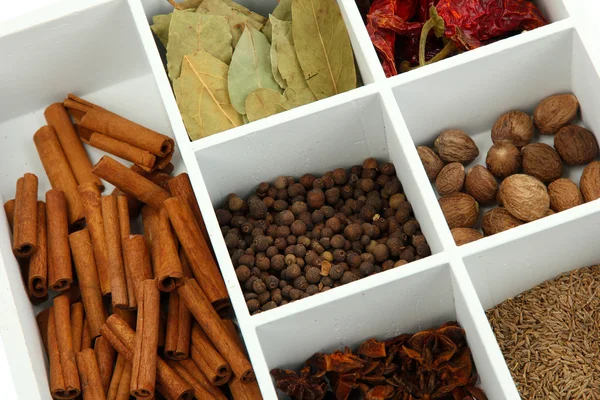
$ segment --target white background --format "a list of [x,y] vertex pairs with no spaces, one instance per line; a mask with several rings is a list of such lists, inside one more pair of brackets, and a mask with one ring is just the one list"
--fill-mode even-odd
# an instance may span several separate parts
[[[31,11],[37,8],[55,3],[60,0],[29,0],[25,1],[5,0],[0,0],[0,22],[18,17]],[[17,398],[12,382],[11,375],[7,364],[4,345],[0,336],[0,387],[2,391],[2,400],[12,400]],[[587,15],[594,15],[588,20],[595,21],[600,9],[600,5],[597,0],[575,0],[584,4],[587,9]]]

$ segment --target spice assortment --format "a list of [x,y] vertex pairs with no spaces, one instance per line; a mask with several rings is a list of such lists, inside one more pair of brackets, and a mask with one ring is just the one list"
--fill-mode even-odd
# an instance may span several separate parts
[[[45,201],[38,201],[38,177],[28,172],[17,181],[15,198],[5,203],[4,207],[12,232],[14,253],[26,276],[28,293],[33,303],[40,303],[49,299],[49,290],[57,293],[48,306],[36,317],[49,362],[49,386],[53,399],[71,399],[80,396],[91,400],[143,398],[188,399],[262,399],[254,374],[231,316],[231,305],[224,282],[210,248],[207,232],[187,173],[172,176],[174,166],[170,162],[174,149],[173,140],[72,94],[63,101],[47,107],[45,115],[47,123],[34,134],[34,142],[52,188],[45,195]],[[129,168],[107,155],[93,166],[82,143],[87,143],[134,162]],[[144,234],[135,234],[131,223],[141,214]],[[103,180],[116,186],[113,193],[102,197]]]
[[356,88],[357,80],[353,52],[343,18],[335,0],[282,0],[267,18],[254,12],[231,0],[190,0],[178,3],[171,0],[174,10],[171,14],[154,15],[152,29],[166,49],[167,70],[189,137],[195,140]]
[[365,341],[354,352],[349,348],[329,354],[317,353],[305,361],[300,373],[291,370],[273,369],[271,373],[278,388],[295,400],[333,398],[337,400],[345,400],[351,398],[378,399],[436,399],[487,400],[485,393],[476,386],[478,377],[471,353],[466,341],[464,330],[455,322],[448,322],[436,329],[425,330],[414,334],[403,334],[385,341],[379,341],[373,338]]
[[[462,245],[518,226],[576,206],[600,198],[600,162],[595,160],[598,155],[598,143],[593,133],[583,127],[571,124],[578,114],[579,104],[577,98],[571,94],[557,94],[542,100],[536,108],[532,116],[518,110],[510,111],[500,116],[492,127],[491,136],[493,145],[489,148],[484,165],[475,165],[465,171],[465,166],[474,161],[480,153],[475,141],[463,131],[455,129],[443,131],[435,141],[433,147],[419,146],[417,150],[429,178],[433,181],[440,197],[439,203],[456,243]],[[585,165],[578,187],[572,180],[562,177],[568,167]],[[544,143],[533,143],[536,130],[543,135],[553,135],[554,147]],[[480,220],[480,206],[495,206],[499,206],[484,213]],[[475,228],[479,223],[483,234]]]
[[459,2],[448,0],[356,0],[362,14],[371,40],[378,54],[385,73],[388,77],[433,63],[458,53],[471,50],[526,30],[531,30],[547,24],[546,20],[534,4],[528,0],[513,0],[500,2],[488,0],[471,0]]
[[597,327],[597,313],[599,300],[597,294],[600,289],[600,267],[598,265],[567,272],[503,302],[490,309],[486,313],[521,397],[525,399],[585,399],[600,397],[600,371],[597,353],[598,349],[599,331]]
[[254,194],[244,200],[234,194],[229,195],[223,207],[215,211],[250,312],[256,314],[357,280],[429,256],[431,251],[401,187],[393,163],[380,163],[372,157],[348,171],[340,167],[319,177],[307,173],[297,180],[290,176],[278,176],[273,183],[261,182]]

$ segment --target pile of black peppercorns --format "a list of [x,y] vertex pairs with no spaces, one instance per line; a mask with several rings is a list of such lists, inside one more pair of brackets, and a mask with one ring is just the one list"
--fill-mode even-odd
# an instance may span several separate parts
[[297,182],[293,177],[278,176],[272,184],[263,182],[246,201],[234,194],[229,195],[223,208],[215,211],[250,312],[256,314],[382,271],[391,269],[430,255],[431,251],[412,212],[412,207],[406,199],[392,163],[379,164],[375,159],[369,158],[360,166],[353,166],[349,172],[340,167],[318,178],[310,174],[303,175]]

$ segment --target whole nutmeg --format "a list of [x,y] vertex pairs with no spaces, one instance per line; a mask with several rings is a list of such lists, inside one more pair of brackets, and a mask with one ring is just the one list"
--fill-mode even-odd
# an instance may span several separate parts
[[457,246],[461,246],[468,243],[478,240],[484,237],[480,231],[470,228],[455,228],[451,230],[452,235]]
[[491,173],[498,178],[502,179],[518,172],[521,166],[521,155],[516,146],[507,141],[499,141],[491,146],[486,157],[486,166]]
[[498,184],[493,174],[485,167],[480,165],[476,165],[468,171],[465,181],[465,192],[470,195],[480,204],[488,204],[495,201],[498,188]]
[[543,217],[549,208],[550,202],[549,196],[545,185],[538,179],[528,175],[522,174],[516,174],[508,177],[501,183],[498,193],[499,202],[516,218],[523,221],[529,222]]
[[506,140],[510,142],[518,148],[520,148],[530,143],[534,134],[534,126],[530,116],[520,111],[509,111],[499,117],[493,126],[491,132],[491,136],[494,143],[499,141]]
[[554,135],[560,128],[567,125],[576,117],[579,106],[579,102],[573,94],[559,94],[544,98],[536,108],[533,116],[534,124],[542,134]]
[[594,161],[589,164],[585,167],[581,177],[579,185],[583,198],[587,202],[592,201],[600,198],[600,161]]
[[466,164],[474,160],[479,154],[479,150],[474,140],[463,131],[461,130],[456,129],[452,130],[447,130],[441,133],[434,143],[434,149],[442,160],[446,162],[458,162],[464,164]]
[[532,176],[540,180],[545,183],[551,182],[561,177],[562,173],[562,162],[557,152],[549,145],[542,143],[536,143],[527,145],[521,149],[522,165],[524,173]]
[[464,166],[460,163],[454,162],[449,164],[448,164],[441,170],[436,179],[435,184],[439,194],[442,196],[452,193],[461,191],[465,180],[465,173]]
[[478,204],[472,196],[464,193],[457,192],[440,198],[439,203],[445,218],[450,228],[465,227],[469,228],[475,225],[479,216],[479,208]]
[[582,127],[575,125],[569,125],[560,129],[554,138],[554,147],[562,159],[569,165],[583,165],[591,162],[598,154],[598,144],[596,139],[592,132]]
[[418,146],[417,149],[419,156],[427,174],[427,175],[430,180],[435,180],[440,171],[444,167],[444,163],[440,157],[429,147],[425,146]]
[[553,211],[558,212],[574,207],[583,203],[583,198],[581,193],[576,184],[570,180],[565,178],[554,180],[548,187],[548,191],[550,198],[550,207]]
[[516,218],[503,207],[497,207],[485,213],[483,217],[481,227],[486,237],[521,225],[524,223]]

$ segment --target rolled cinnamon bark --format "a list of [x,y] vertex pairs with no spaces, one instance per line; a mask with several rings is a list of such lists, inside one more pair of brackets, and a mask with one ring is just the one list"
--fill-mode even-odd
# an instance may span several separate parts
[[41,201],[37,201],[37,250],[31,257],[29,265],[28,282],[28,286],[29,296],[33,298],[44,298],[48,293],[47,278],[48,274],[47,253],[46,204]]
[[101,198],[101,202],[104,232],[105,234],[107,260],[111,260],[108,264],[112,302],[113,308],[119,308],[126,309],[130,308],[127,287],[121,240],[121,228],[119,218],[119,211],[117,201],[117,196],[109,195]]
[[50,189],[46,194],[46,215],[48,238],[48,268],[49,286],[51,290],[58,291],[63,291],[71,287],[73,280],[71,256],[68,239],[68,228],[67,203],[64,193],[58,189]]
[[88,348],[92,348],[92,340],[89,329],[89,324],[87,318],[84,321],[82,338],[81,345],[81,350]]
[[155,209],[159,209],[164,201],[170,196],[169,193],[147,179],[136,173],[108,156],[103,156],[93,169],[94,174],[109,182],[122,191],[149,205]]
[[163,208],[156,212],[156,228],[155,237],[153,243],[153,252],[158,251],[157,261],[154,265],[154,275],[158,280],[159,289],[164,292],[170,292],[174,290],[182,284],[183,273],[181,263],[178,255],[178,251],[168,214],[166,210]]
[[90,236],[101,289],[103,295],[107,295],[111,292],[107,248],[102,210],[101,197],[98,187],[92,183],[84,183],[78,188],[84,208],[86,224]]
[[[157,387],[162,394],[169,399],[184,400],[191,399],[193,394],[193,390],[176,372],[172,370],[163,359],[157,356],[156,369],[156,381]],[[101,329],[103,338],[106,337],[117,351],[125,356],[128,360],[132,359],[136,334],[123,319],[116,315],[111,315],[107,320],[105,325]]]
[[79,302],[74,302],[76,303],[71,304],[71,327],[73,342],[73,351],[76,353],[82,351],[82,344],[84,324],[84,310],[83,303]]
[[132,369],[132,365],[131,361],[125,361],[123,373],[122,373],[117,393],[115,400],[129,400],[130,398],[129,390],[130,386]]
[[123,197],[126,199],[130,216],[134,217],[138,215],[140,210],[142,206],[141,202],[132,196],[124,192],[117,188],[114,188],[111,194],[119,197]]
[[192,329],[192,333],[191,358],[203,373],[214,386],[219,386],[227,383],[231,376],[231,368],[222,356],[215,348],[213,344],[198,324],[194,322]]
[[117,354],[116,362],[110,382],[109,388],[106,396],[108,400],[114,400],[117,396],[119,385],[124,369],[126,360],[123,355]]
[[131,231],[130,226],[130,218],[128,202],[127,198],[124,196],[117,196],[117,204],[119,220],[120,242],[120,247],[122,252],[123,266],[125,277],[125,282],[127,290],[127,301],[128,307],[126,309],[133,310],[137,308],[137,302],[135,296],[135,288],[134,286],[128,270],[125,265],[125,263],[122,246],[122,240],[130,235]]
[[[143,233],[144,239],[147,247],[151,253],[152,257],[155,257],[155,253],[152,253],[153,245],[153,240],[156,235],[157,227],[157,216],[158,210],[153,208],[149,206],[143,206],[141,212],[142,217]],[[152,262],[153,264],[159,261],[153,259]]]
[[17,258],[28,258],[32,256],[37,249],[37,228],[38,206],[37,201],[38,181],[37,177],[33,174],[26,173],[23,177],[18,179],[16,187],[15,208],[13,222],[13,251]]
[[106,400],[96,356],[95,352],[91,349],[85,349],[77,354],[77,364],[81,380],[86,382],[88,384],[83,386],[83,393],[84,399],[97,400]]
[[93,132],[88,139],[87,143],[93,147],[97,148],[115,156],[134,163],[138,165],[145,170],[150,171],[154,169],[156,165],[157,157],[148,151],[144,150],[108,136],[97,132]]
[[[72,376],[71,370],[65,371],[62,366],[57,334],[57,324],[55,320],[55,311],[53,307],[49,309],[47,336],[49,365],[50,369],[50,390],[54,399],[71,399],[76,397],[81,393],[79,377],[75,365],[75,377]],[[73,362],[75,356],[73,355]]]
[[94,257],[89,233],[87,229],[83,229],[69,235],[69,241],[74,260],[83,302],[86,313],[86,319],[88,323],[90,337],[93,339],[100,335],[99,329],[105,321],[107,317],[102,298],[97,269],[94,261]]
[[187,201],[201,230],[206,243],[211,243],[201,212],[192,187],[191,182],[187,173],[181,173],[167,182],[172,196],[183,196]]
[[242,382],[237,376],[233,376],[228,383],[229,388],[233,398],[236,400],[263,400],[257,381],[246,383]]
[[180,296],[186,303],[194,317],[215,347],[221,355],[228,363],[233,373],[240,377],[243,382],[250,382],[256,379],[250,363],[245,355],[231,336],[216,311],[212,306],[208,298],[194,279],[186,278],[183,285],[178,288],[178,292]]
[[174,164],[171,163],[173,162],[169,162],[162,168],[158,168],[159,171],[169,174],[171,174],[174,170],[175,169]]
[[190,207],[186,199],[182,196],[177,196],[164,201],[164,206],[168,213],[171,223],[184,250],[191,267],[194,276],[201,285],[202,289],[214,307],[221,315],[225,315],[229,313],[231,305],[224,282],[219,271],[218,267],[213,258],[209,248],[194,217]]
[[104,188],[102,182],[96,176],[91,173],[92,168],[92,164],[89,158],[65,108],[61,103],[54,103],[46,108],[44,114],[48,125],[53,127],[78,184],[89,182],[96,184],[102,192]]
[[167,360],[168,365],[186,381],[194,390],[194,394],[197,399],[227,400],[225,396],[217,387],[213,386],[207,378],[203,374],[192,360],[186,359],[188,360],[181,360],[177,361],[171,360]]
[[79,225],[84,217],[82,205],[77,188],[78,184],[53,128],[49,126],[44,126],[37,131],[34,136],[34,140],[39,156],[52,187],[63,191],[65,195],[68,207],[68,219],[70,225]]
[[110,381],[113,374],[113,369],[116,356],[116,352],[109,342],[101,336],[96,339],[94,346],[94,350],[95,352],[103,388],[103,392],[106,393],[110,385]]
[[49,316],[52,308],[47,308],[36,315],[36,320],[44,348],[47,354],[49,353],[48,344],[48,324]]
[[191,332],[192,322],[192,316],[184,302],[179,300],[179,296],[175,290],[174,292],[169,293],[168,314],[166,328],[166,333],[164,351],[166,358],[177,360],[185,359],[189,357],[190,349]]
[[81,390],[75,357],[75,353],[73,349],[73,339],[71,327],[70,308],[69,298],[65,295],[59,295],[53,299],[53,309],[55,326],[55,330],[63,376],[65,384],[65,388],[67,392],[71,390],[79,391]]
[[138,307],[139,307],[139,302],[135,288],[144,280],[153,278],[150,258],[143,235],[130,235],[122,239],[123,252],[125,265],[131,279]]
[[135,330],[136,328],[137,315],[137,311],[135,310],[129,310],[115,309],[112,313],[117,315],[126,322],[131,328]]
[[151,130],[87,101],[81,99],[71,94],[68,97],[63,103],[69,110],[73,109],[85,112],[84,113],[77,124],[93,131],[105,134],[113,138],[151,152],[151,153],[162,157],[173,152],[174,146],[174,141],[167,136]]
[[15,199],[12,199],[5,202],[4,207],[5,212],[9,226],[11,233],[13,229],[13,227],[15,204],[16,204]]
[[156,280],[150,279],[142,281],[137,287],[138,301],[137,327],[133,354],[132,367],[132,378],[130,388],[130,394],[138,398],[148,398],[154,396],[156,373],[158,340],[160,309],[160,292],[158,288]]
[[225,326],[230,334],[230,335],[235,341],[239,348],[243,351],[245,351],[245,348],[242,340],[233,321],[228,319],[222,319],[222,321]]

